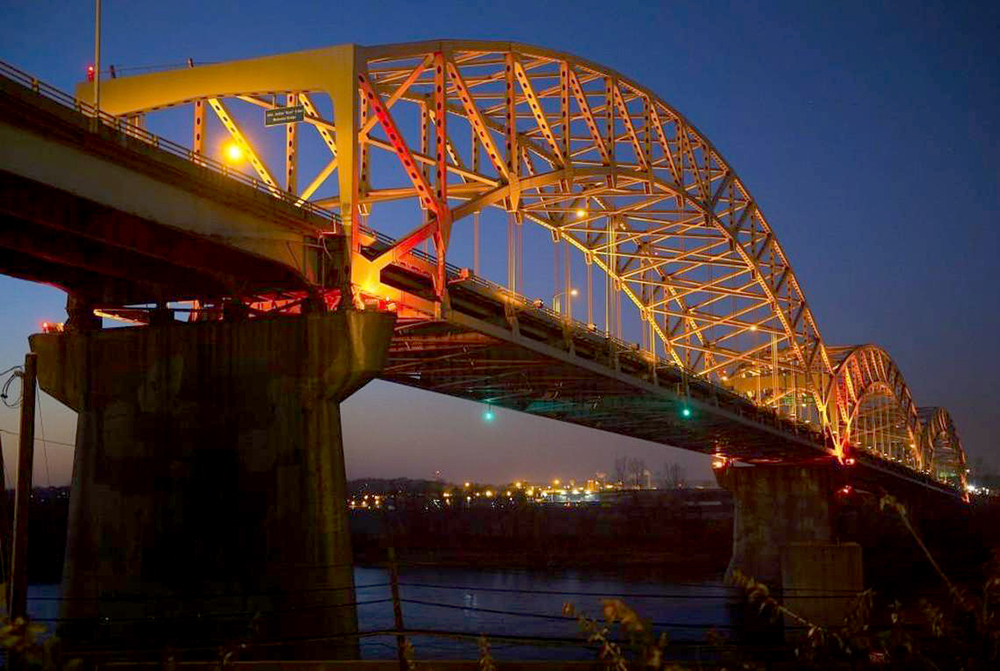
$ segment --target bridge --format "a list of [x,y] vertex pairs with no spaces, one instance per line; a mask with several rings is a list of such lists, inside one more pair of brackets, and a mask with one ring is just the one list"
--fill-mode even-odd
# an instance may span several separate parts
[[[353,620],[338,402],[373,377],[713,455],[720,480],[736,492],[737,518],[733,563],[767,580],[781,582],[779,549],[797,541],[831,543],[835,493],[886,490],[937,502],[962,498],[968,472],[959,435],[946,409],[919,406],[890,354],[876,345],[827,345],[790,263],[760,205],[707,138],[654,92],[618,72],[570,55],[512,42],[445,41],[369,47],[358,44],[102,80],[99,111],[87,82],[71,97],[5,65],[0,83],[0,272],[66,289],[69,319],[57,332],[32,336],[42,387],[80,413],[65,590],[84,599],[69,604],[70,617],[91,623],[130,611],[107,594],[158,593],[182,615],[184,582],[224,597],[235,588],[261,592],[255,608],[280,611],[267,636],[314,630],[350,632]],[[300,120],[268,131],[246,121],[271,109]],[[79,637],[134,634],[134,625],[104,625]],[[778,497],[797,503],[795,515],[769,510]],[[126,321],[136,328],[102,330],[99,316]],[[185,137],[171,141],[149,131],[159,122]],[[230,162],[215,159],[221,137],[229,143]],[[162,548],[194,542],[199,552]]]

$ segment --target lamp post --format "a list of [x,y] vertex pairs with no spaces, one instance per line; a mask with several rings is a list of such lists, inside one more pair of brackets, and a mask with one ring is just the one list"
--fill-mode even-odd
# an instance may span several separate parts
[[101,35],[101,0],[95,0],[95,45],[94,68],[94,78],[93,82],[94,88],[94,98],[95,118],[100,116],[100,57]]
[[565,311],[561,309],[561,298],[565,296],[566,292],[565,291],[561,291],[554,294],[552,300],[553,310],[558,313],[564,313],[568,316],[570,312],[569,308],[571,299],[579,294],[578,290],[572,287],[569,291],[569,297],[566,301]]

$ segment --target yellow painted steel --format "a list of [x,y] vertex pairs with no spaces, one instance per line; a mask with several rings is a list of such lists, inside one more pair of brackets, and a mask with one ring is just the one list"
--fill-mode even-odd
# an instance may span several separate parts
[[[855,364],[832,359],[792,267],[758,205],[734,170],[701,132],[652,91],[614,70],[569,54],[516,42],[450,40],[371,46],[351,44],[117,79],[104,83],[101,107],[110,114],[131,116],[202,99],[238,98],[268,107],[265,96],[285,96],[290,105],[296,98],[333,156],[299,195],[306,202],[337,172],[337,195],[313,202],[338,208],[350,238],[343,260],[354,289],[393,300],[417,300],[381,283],[380,269],[402,260],[413,267],[423,264],[443,295],[442,269],[451,227],[471,215],[478,240],[478,213],[490,207],[506,211],[516,232],[522,221],[534,222],[565,243],[567,269],[575,253],[585,260],[590,287],[593,267],[606,274],[606,330],[621,334],[622,298],[636,306],[647,352],[661,350],[678,365],[773,407],[792,406],[796,419],[803,398],[830,432],[836,454],[843,457],[864,391]],[[356,252],[371,240],[358,226],[374,204],[408,199],[427,213],[397,245],[371,260]],[[377,150],[397,157],[406,180],[375,188],[369,184],[370,153]],[[869,366],[861,377],[899,396],[905,389],[871,367],[883,359],[869,352],[854,358]],[[437,269],[409,253],[428,237],[436,238]],[[312,94],[327,94],[333,102],[333,124],[319,118]],[[449,132],[457,126],[473,138],[466,162]],[[419,109],[420,124],[397,122],[397,108]],[[912,401],[897,397],[914,432]],[[275,185],[263,165],[250,159],[262,180]],[[294,164],[286,160],[287,185],[294,185]],[[709,279],[690,279],[696,270],[710,271]],[[82,85],[77,94],[88,101],[90,88]],[[924,468],[925,458],[914,455],[916,468]],[[433,147],[429,135],[431,123],[437,132]],[[513,278],[520,258],[511,258]],[[588,290],[588,322],[593,318]]]

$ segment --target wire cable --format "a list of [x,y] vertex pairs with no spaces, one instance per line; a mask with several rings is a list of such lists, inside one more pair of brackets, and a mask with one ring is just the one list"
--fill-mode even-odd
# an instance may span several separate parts
[[105,616],[69,618],[32,618],[37,621],[63,623],[88,623],[107,624],[131,622],[159,623],[175,621],[232,618],[241,618],[313,611],[353,607],[391,602],[392,598],[386,598],[335,604],[327,604],[295,607],[283,609],[238,611],[200,613],[169,616],[156,616],[121,618],[109,618]]
[[306,588],[276,592],[237,593],[233,592],[221,593],[184,594],[172,596],[151,596],[129,595],[110,597],[81,597],[45,596],[27,597],[28,601],[96,601],[146,603],[160,601],[177,601],[198,598],[208,599],[225,598],[239,598],[277,596],[288,594],[316,592],[333,592],[369,589],[390,586],[389,582],[355,586]]
[[[648,598],[671,599],[740,599],[739,594],[716,594],[712,595],[696,594],[633,593],[613,592],[577,592],[565,590],[522,589],[512,588],[481,587],[400,582],[398,586],[412,588],[456,590],[474,592],[485,592],[531,594],[540,594],[585,597],[603,597],[629,599],[644,599]],[[718,589],[732,589],[720,585]]]
[[[528,618],[543,619],[554,621],[575,622],[577,618],[563,615],[552,615],[501,610],[440,603],[408,599],[401,599],[401,603],[410,603],[425,606],[487,613],[494,614],[515,616]],[[738,628],[734,625],[723,625],[711,623],[681,623],[651,622],[656,626],[668,628],[702,629],[717,628]]]
[[[714,600],[727,600],[741,603],[745,596],[735,587],[692,584],[688,586],[720,590],[727,590],[728,594],[688,594],[666,593],[588,592],[579,592],[562,590],[525,589],[415,583],[400,582],[400,587],[455,590],[473,592],[485,592],[527,594],[540,594],[585,597],[602,597],[628,599]],[[858,590],[833,590],[818,588],[786,588],[784,592],[794,592],[794,594],[784,594],[795,598],[849,598],[857,594]]]
[[[66,447],[75,448],[75,444],[68,443],[49,439],[45,442],[52,444]],[[21,433],[5,429],[0,429],[0,433],[2,433],[17,437],[19,437]],[[37,442],[41,442],[41,439],[36,437],[35,440]]]
[[12,403],[8,402],[10,387],[13,381],[21,377],[22,366],[14,366],[0,373],[0,376],[12,373],[4,382],[2,388],[0,388],[0,400],[9,408],[18,408],[23,397],[23,386],[22,392],[17,401]]

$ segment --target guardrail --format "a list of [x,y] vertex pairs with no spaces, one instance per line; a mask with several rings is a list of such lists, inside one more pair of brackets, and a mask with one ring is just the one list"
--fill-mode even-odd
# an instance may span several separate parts
[[99,120],[101,124],[117,132],[142,141],[156,148],[249,186],[256,191],[265,193],[298,209],[304,213],[329,220],[338,231],[341,227],[341,219],[339,215],[302,199],[295,195],[271,186],[256,178],[233,169],[224,163],[194,151],[182,145],[166,139],[128,122],[124,118],[97,111],[94,106],[79,99],[34,77],[5,62],[0,61],[0,74],[41,96],[79,114],[90,121]]

